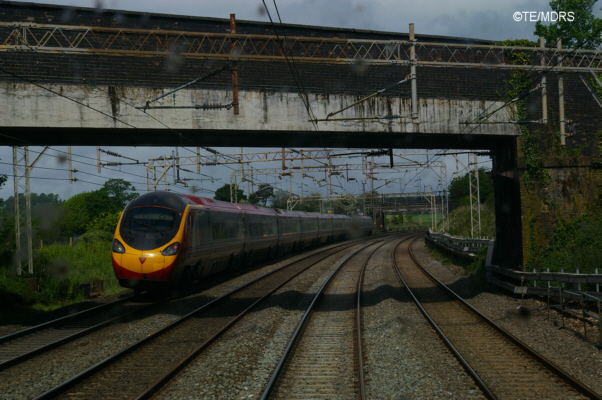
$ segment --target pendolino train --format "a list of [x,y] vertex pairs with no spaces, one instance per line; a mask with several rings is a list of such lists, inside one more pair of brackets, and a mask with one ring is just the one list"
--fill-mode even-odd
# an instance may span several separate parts
[[112,262],[116,276],[122,286],[141,291],[170,284],[175,285],[190,282],[231,267],[241,266],[262,258],[267,258],[312,246],[324,244],[347,237],[357,237],[372,234],[372,218],[363,216],[354,217],[265,208],[246,204],[238,204],[166,192],[153,192],[141,196],[129,203],[123,211],[113,239]]

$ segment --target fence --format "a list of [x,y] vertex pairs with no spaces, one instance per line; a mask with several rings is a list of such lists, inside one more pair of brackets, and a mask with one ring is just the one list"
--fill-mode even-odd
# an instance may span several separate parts
[[[473,260],[476,254],[482,247],[489,246],[486,261],[486,281],[516,294],[547,297],[548,311],[552,308],[560,310],[564,327],[564,316],[565,312],[576,314],[582,317],[583,323],[584,335],[587,336],[586,319],[591,318],[598,321],[600,336],[599,340],[602,345],[602,317],[601,310],[602,294],[599,289],[602,282],[602,276],[596,268],[594,274],[581,274],[576,267],[576,273],[554,272],[527,272],[498,267],[491,263],[494,245],[494,241],[488,238],[468,239],[430,231],[426,236],[426,240],[445,251],[465,259]],[[581,311],[573,310],[567,307],[565,300],[577,300],[581,306]],[[585,310],[585,304],[588,302],[596,303],[598,312],[597,316]],[[595,292],[582,290],[581,285],[587,285],[591,288],[595,288]],[[578,290],[568,290],[564,287],[568,284],[576,285]],[[551,299],[558,301],[557,305],[551,305]]]
[[427,241],[444,250],[456,256],[469,260],[473,260],[475,256],[481,249],[492,245],[493,239],[485,237],[481,238],[464,238],[441,233],[437,233],[430,230],[429,231],[426,236]]

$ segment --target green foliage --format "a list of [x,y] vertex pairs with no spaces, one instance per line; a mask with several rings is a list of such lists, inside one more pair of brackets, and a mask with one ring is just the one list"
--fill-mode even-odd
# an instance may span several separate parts
[[[578,218],[567,220],[558,217],[555,226],[553,236],[546,248],[533,255],[526,266],[529,271],[533,268],[540,271],[545,271],[548,267],[551,272],[558,272],[562,270],[566,272],[575,272],[578,267],[581,273],[594,273],[595,267],[602,271],[602,210],[596,209],[590,213]],[[534,246],[533,251],[538,250]]]
[[308,200],[304,200],[296,205],[295,210],[311,212],[320,212],[321,193],[315,192],[310,195]]
[[93,279],[100,279],[105,281],[105,294],[112,294],[123,290],[115,279],[111,261],[111,245],[112,233],[96,231],[86,233],[78,240],[74,246],[55,244],[34,251],[34,277],[38,278],[40,292],[33,292],[26,286],[22,277],[15,276],[5,268],[0,268],[0,305],[23,304],[27,305],[38,304],[46,306],[55,305],[82,299],[80,284]]
[[23,278],[12,275],[4,268],[0,268],[0,306],[7,306],[13,304],[19,304],[30,305],[35,303],[38,299],[38,294],[30,290],[23,279]]
[[[247,198],[244,194],[242,189],[236,188],[232,185],[226,184],[219,188],[215,192],[214,199],[224,201],[231,202],[231,185],[232,187],[232,200],[240,202],[243,200],[247,200]],[[236,197],[234,194],[234,188],[236,191]]]
[[[399,214],[395,215],[386,215],[386,223],[389,228],[397,228],[427,226],[431,226],[431,214]],[[442,222],[442,218],[441,214],[437,214],[437,224],[440,228]]]
[[[551,176],[548,170],[544,168],[542,143],[541,142],[538,131],[531,133],[527,125],[520,125],[520,129],[522,133],[521,148],[523,152],[527,170],[523,176],[523,180],[527,187],[531,187],[534,180],[538,182],[543,186],[548,186],[551,182]],[[509,72],[509,78],[506,82],[506,102],[519,98],[519,100],[514,101],[514,107],[510,109],[510,115],[513,120],[528,120],[528,96],[525,95],[532,87],[532,82],[528,73],[520,70],[514,70]],[[532,62],[530,53],[526,53],[514,52],[509,59],[509,63],[517,65],[530,65]],[[537,43],[526,40],[507,40],[501,44],[508,46],[536,47]]]
[[113,213],[109,213],[103,212],[88,223],[87,228],[87,232],[94,231],[102,231],[111,233],[115,232],[118,223],[121,215],[121,210]]
[[478,253],[475,255],[475,259],[469,264],[465,267],[465,271],[470,275],[484,275],[486,271],[485,265],[488,249],[489,248],[485,247],[480,249]]
[[535,179],[541,186],[545,187],[549,185],[552,179],[549,170],[543,167],[544,164],[538,136],[538,131],[532,133],[527,130],[523,132],[521,146],[525,159],[525,163],[527,170],[522,177],[527,187],[531,187]]
[[68,236],[75,234],[81,234],[85,232],[88,225],[92,219],[91,213],[93,209],[91,206],[96,202],[90,202],[88,198],[93,197],[89,192],[76,194],[64,202],[64,207],[61,219],[61,231]]
[[261,202],[266,206],[268,201],[274,196],[274,189],[271,185],[267,184],[261,184],[256,192],[250,194],[249,199],[249,204],[257,204]]
[[37,249],[34,254],[35,275],[40,279],[41,297],[41,303],[48,304],[76,299],[81,296],[79,289],[80,283],[92,280],[105,280],[105,294],[111,294],[123,290],[115,279],[111,261],[111,244],[112,234],[107,232],[95,231],[84,234],[73,246],[57,244],[46,246],[42,249]]
[[82,234],[90,229],[95,230],[104,230],[112,232],[115,229],[120,213],[128,202],[138,197],[134,187],[129,183],[121,179],[109,179],[99,190],[77,194],[67,200],[63,204],[63,210],[61,218],[61,233],[65,236],[71,236],[74,234]]
[[[466,238],[471,237],[471,223],[470,206],[466,206],[456,207],[450,214],[450,234]],[[486,236],[493,237],[496,235],[495,226],[495,213],[493,205],[493,202],[489,201],[481,205],[481,236]]]
[[274,194],[272,201],[271,207],[275,208],[286,209],[287,209],[287,202],[290,197],[290,193],[282,190],[277,190]]
[[536,28],[534,34],[537,36],[544,36],[548,44],[556,43],[558,37],[562,38],[563,45],[568,48],[597,49],[602,42],[602,19],[596,18],[593,14],[593,8],[597,0],[552,0],[549,4],[552,10],[558,12],[574,12],[574,20],[572,21],[558,19],[558,21],[547,26],[538,21],[535,26]]
[[354,214],[358,207],[358,204],[355,199],[348,195],[340,195],[337,199],[332,202],[333,209],[335,214],[340,214],[349,215]]
[[[466,174],[460,178],[451,181],[449,187],[449,196],[455,207],[458,207],[470,205],[470,194],[469,175]],[[481,203],[489,202],[493,201],[494,196],[493,179],[490,175],[486,173],[484,169],[479,169],[478,173],[479,175],[479,195]]]
[[[105,194],[109,201],[109,203],[102,204],[102,211],[112,213],[123,210],[126,205],[129,201],[133,200],[139,196],[134,186],[130,183],[122,179],[108,179],[99,191],[104,194]],[[104,196],[100,197],[104,199]]]

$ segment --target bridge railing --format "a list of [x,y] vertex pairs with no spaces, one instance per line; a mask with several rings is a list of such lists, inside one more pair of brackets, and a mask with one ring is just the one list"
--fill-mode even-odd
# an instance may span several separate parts
[[[188,58],[260,61],[285,61],[290,55],[298,62],[340,64],[358,63],[409,65],[414,62],[417,66],[502,69],[546,70],[553,67],[557,71],[602,72],[602,50],[567,49],[450,43],[437,43],[402,40],[384,40],[302,37],[279,37],[271,35],[257,35],[180,31],[96,27],[8,22],[0,22],[0,51],[103,55],[147,57],[165,56],[175,47],[181,49],[181,56]],[[530,59],[528,65],[518,65],[511,62],[517,54]],[[556,64],[559,57],[563,59],[562,66]]]

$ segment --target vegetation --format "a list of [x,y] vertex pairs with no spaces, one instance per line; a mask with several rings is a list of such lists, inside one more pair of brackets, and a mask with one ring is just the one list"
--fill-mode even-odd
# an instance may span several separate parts
[[596,268],[602,273],[602,208],[599,207],[587,214],[577,218],[568,220],[557,218],[552,238],[547,247],[535,249],[525,268],[530,271],[534,268],[538,271],[544,271],[548,269],[552,272],[576,272],[577,267],[581,273],[594,273]]
[[[389,229],[394,229],[406,228],[419,227],[430,227],[432,222],[432,215],[428,214],[398,214],[394,215],[386,215],[386,223]],[[441,226],[442,220],[441,214],[437,214],[437,222],[438,226]]]
[[[15,254],[15,199],[11,197],[0,202],[0,305],[4,306],[12,304],[32,305],[36,307],[55,307],[59,305],[81,299],[80,283],[92,280],[105,280],[105,293],[110,294],[122,290],[114,278],[111,260],[111,240],[122,210],[127,203],[138,196],[133,185],[121,179],[110,179],[98,190],[78,194],[63,202],[54,194],[31,194],[33,239],[34,247],[33,262],[34,270],[32,275],[27,270],[20,276],[16,276],[16,265],[19,255]],[[40,291],[36,292],[29,289],[25,283],[24,278],[37,278]],[[21,212],[25,210],[25,197],[20,195],[18,199]],[[69,238],[76,239],[73,244],[69,246]],[[21,247],[25,248],[24,242]]]
[[261,184],[256,192],[250,194],[249,199],[249,204],[255,204],[264,203],[261,205],[266,206],[268,202],[274,197],[274,189],[271,185],[267,184]]
[[[465,206],[455,207],[450,213],[450,234],[457,236],[468,238],[471,237],[471,224],[470,205],[463,205]],[[481,205],[481,236],[495,237],[495,213],[493,201],[488,201]]]
[[557,22],[547,25],[543,25],[539,20],[536,24],[535,35],[545,37],[548,44],[555,43],[558,37],[561,37],[563,41],[563,46],[570,48],[597,49],[602,43],[602,19],[596,18],[593,14],[593,8],[597,0],[552,0],[549,4],[552,10],[556,12],[574,12],[574,21],[569,21],[559,18]]
[[224,201],[230,202],[232,199],[236,199],[237,202],[242,202],[248,198],[244,194],[243,190],[230,184],[226,184],[219,188],[215,192],[214,199]]
[[[466,174],[460,178],[452,180],[449,186],[449,196],[454,208],[458,207],[469,206],[470,204],[470,191],[469,178],[468,174]],[[492,203],[494,198],[493,180],[490,174],[487,174],[483,168],[478,170],[479,180],[479,197],[481,203]]]

